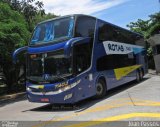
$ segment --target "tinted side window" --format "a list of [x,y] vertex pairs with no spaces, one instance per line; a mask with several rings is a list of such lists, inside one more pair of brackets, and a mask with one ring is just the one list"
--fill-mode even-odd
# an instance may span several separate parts
[[130,42],[129,38],[130,38],[128,33],[124,30],[122,29],[116,28],[115,30],[117,33],[117,41],[120,42],[125,43],[129,43]]
[[84,71],[90,67],[91,63],[91,56],[92,52],[91,43],[83,43],[85,44],[80,44],[75,46],[73,50],[74,54],[74,69],[76,74],[78,74]]
[[75,36],[78,37],[92,37],[93,39],[94,35],[95,25],[96,20],[94,18],[88,17],[83,16],[82,18],[82,16],[77,18],[76,27]]
[[132,36],[134,35],[130,32],[126,30],[115,26],[108,23],[102,22],[99,23],[98,33],[98,37],[101,42],[106,41],[113,41],[125,43],[131,44],[135,44],[135,37]]
[[109,25],[106,23],[101,22],[99,25],[98,34],[99,32],[98,38],[101,42],[102,40],[105,41],[117,41],[117,37],[115,36],[117,36],[115,31],[113,27],[110,25]]
[[97,69],[98,71],[109,70],[113,69],[120,68],[128,66],[131,66],[136,64],[136,60],[134,56],[132,55],[134,54],[114,54],[110,55],[107,55],[102,57],[97,60]]

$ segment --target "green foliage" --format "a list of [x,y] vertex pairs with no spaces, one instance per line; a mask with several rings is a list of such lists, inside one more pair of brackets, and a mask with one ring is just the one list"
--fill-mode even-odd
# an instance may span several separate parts
[[144,35],[145,38],[148,34],[147,30],[150,28],[150,20],[145,21],[140,19],[139,18],[137,22],[132,22],[126,26],[130,28],[130,30]]
[[27,2],[25,1],[23,1],[21,2],[22,6],[21,5],[22,10],[21,8],[22,11],[21,11],[25,17],[25,18],[28,23],[30,32],[33,30],[35,23],[35,22],[37,15],[43,16],[44,14],[45,16],[45,11],[43,9],[43,3],[38,1],[34,4],[36,5],[34,6],[31,4],[36,0],[32,0]]
[[[131,23],[126,26],[129,27],[132,31],[140,33],[144,35],[145,39],[147,39],[155,34],[159,34],[160,32],[160,12],[149,16],[150,18],[150,19],[145,21],[140,19],[139,18],[137,22],[131,22]],[[153,54],[152,47],[148,46],[147,53],[149,63],[149,67],[153,69],[155,67],[154,65]]]
[[21,14],[25,17],[24,18],[26,21],[27,22],[29,31],[32,32],[33,28],[34,28],[35,22],[37,15],[41,15],[41,16],[45,15],[45,10],[44,12],[43,6],[44,6],[42,2],[34,0],[3,0],[3,2],[7,3],[11,8],[13,10],[17,11],[17,13]]
[[160,33],[160,22],[156,23],[154,23],[156,24],[152,26],[148,31],[148,38],[150,36],[154,36],[152,35]]
[[12,90],[11,89],[11,85],[15,82],[16,78],[18,75],[15,70],[16,70],[16,66],[13,66],[12,61],[12,54],[15,49],[22,46],[26,45],[27,41],[28,42],[30,35],[30,34],[27,27],[27,23],[25,20],[23,15],[16,11],[12,10],[12,9],[7,3],[1,2],[0,3],[0,42],[0,57],[1,57],[0,61],[0,65],[3,69],[3,72],[7,80],[6,79],[6,83],[8,87],[8,91]]
[[143,34],[146,39],[155,34],[156,34],[160,33],[160,11],[159,13],[155,13],[155,14],[149,16],[150,18],[150,19],[145,21],[141,19],[139,19],[135,22],[132,22],[127,25],[127,27],[131,28],[129,29],[135,32],[137,32]]
[[[12,60],[12,54],[14,50],[20,47],[26,46],[28,42],[32,31],[36,24],[41,21],[56,17],[54,14],[45,14],[45,12],[43,8],[43,3],[39,1],[33,0],[0,0],[0,67],[2,67],[3,72],[6,78],[6,83],[8,87],[8,91],[10,92],[13,85],[17,84],[17,80],[22,76],[19,77],[19,75],[20,67],[23,62],[23,65],[25,60],[22,53],[21,55],[20,53],[19,61],[21,62],[17,63],[19,64],[13,65]],[[35,4],[32,3],[34,2]]]
[[152,25],[156,25],[154,24],[160,23],[160,11],[159,13],[155,13],[155,14],[149,16],[151,21],[152,21],[151,24]]
[[4,3],[0,3],[0,8],[1,12],[0,13],[0,45],[1,45],[0,49],[0,53],[3,58],[7,59],[11,58],[10,54],[17,48],[21,46],[27,45],[26,44],[30,36],[30,34],[27,29],[27,22],[25,21],[23,16],[16,11],[14,11],[7,5],[9,4]]
[[33,21],[34,26],[38,23],[43,21],[57,17],[56,15],[49,13],[47,14],[46,14],[42,16],[39,14],[37,15],[34,22]]

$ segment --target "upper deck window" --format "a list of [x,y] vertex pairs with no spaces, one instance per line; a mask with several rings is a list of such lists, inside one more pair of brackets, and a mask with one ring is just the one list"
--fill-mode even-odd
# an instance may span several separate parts
[[72,37],[73,33],[73,28],[74,22],[73,17],[69,17],[65,18],[57,19],[56,20],[45,22],[41,24],[40,24],[36,27],[34,32],[33,35],[33,36],[30,43],[31,45],[42,44],[46,43],[53,42],[56,40],[64,39],[67,38],[65,39]]
[[100,42],[107,41],[111,41],[125,43],[130,44],[134,44],[141,38],[137,38],[137,36],[131,32],[129,32],[129,31],[119,27],[113,25],[102,21],[100,21],[98,27],[98,38]]
[[94,35],[95,25],[96,20],[94,18],[85,16],[81,16],[77,18],[75,34],[76,37],[92,37],[93,39]]

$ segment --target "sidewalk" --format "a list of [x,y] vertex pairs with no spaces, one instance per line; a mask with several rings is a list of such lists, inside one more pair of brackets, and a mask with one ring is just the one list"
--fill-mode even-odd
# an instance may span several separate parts
[[156,73],[156,70],[149,69],[148,71],[148,75],[153,76],[153,75],[157,75],[160,76],[160,73]]
[[0,96],[0,102],[11,100],[16,99],[25,95],[27,93],[25,92],[22,92],[18,93],[12,94]]

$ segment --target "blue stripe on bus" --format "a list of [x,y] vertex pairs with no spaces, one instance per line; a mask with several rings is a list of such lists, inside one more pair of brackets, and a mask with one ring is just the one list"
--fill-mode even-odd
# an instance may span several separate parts
[[63,43],[59,43],[57,44],[51,45],[40,47],[29,47],[28,49],[28,53],[37,53],[48,52],[60,49],[64,48],[64,47],[66,43],[67,42],[61,42]]
[[138,54],[145,50],[144,48],[133,48],[133,50],[134,54]]

